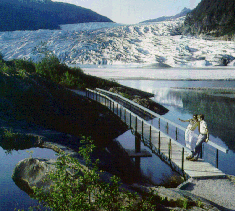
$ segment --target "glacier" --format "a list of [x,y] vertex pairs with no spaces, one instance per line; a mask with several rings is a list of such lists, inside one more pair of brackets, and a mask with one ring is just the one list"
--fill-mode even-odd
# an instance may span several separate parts
[[177,18],[179,19],[160,22],[143,23],[128,25],[113,23],[86,23],[61,25],[61,30],[14,31],[4,32],[0,32],[0,51],[3,55],[5,60],[18,59],[24,59],[36,62],[40,61],[45,55],[52,54],[59,58],[61,62],[71,65],[133,65],[156,68],[161,67],[211,67],[221,65],[225,59],[229,67],[235,67],[235,45],[234,41],[230,41],[210,39],[206,39],[202,37],[178,35],[177,30],[183,23],[185,17]]

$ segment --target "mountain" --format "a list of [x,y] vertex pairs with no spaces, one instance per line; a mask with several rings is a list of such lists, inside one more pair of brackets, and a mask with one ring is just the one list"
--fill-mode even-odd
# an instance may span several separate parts
[[189,13],[191,12],[191,10],[185,7],[182,11],[174,16],[165,16],[154,19],[147,20],[140,23],[155,22],[159,22],[169,20],[173,20],[177,18],[185,16]]
[[91,10],[70,4],[58,2],[53,2],[50,0],[1,0],[0,5],[0,31],[30,30],[45,29],[60,29],[60,24],[72,24],[76,23],[97,22],[113,22],[108,18],[100,15]]
[[189,14],[187,16],[185,20],[183,33],[200,34],[207,34],[217,36],[229,35],[233,35],[235,32],[235,1],[233,0],[202,0],[194,10]]

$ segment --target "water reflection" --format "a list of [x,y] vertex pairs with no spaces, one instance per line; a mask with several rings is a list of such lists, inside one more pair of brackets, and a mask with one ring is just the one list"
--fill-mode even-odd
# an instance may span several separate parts
[[204,91],[181,90],[173,89],[169,89],[162,91],[162,89],[158,89],[155,93],[155,100],[160,103],[168,105],[173,105],[179,103],[178,106],[183,108],[187,112],[191,114],[197,113],[198,114],[204,114],[207,122],[210,133],[215,137],[217,137],[223,141],[227,145],[229,149],[235,151],[235,144],[234,140],[235,134],[235,111],[234,113],[235,105],[235,100],[231,98],[226,97],[216,96],[209,94]]
[[[173,177],[177,177],[178,174],[171,169],[169,165],[163,162],[157,155],[153,154],[152,154],[151,150],[147,147],[141,142],[141,150],[145,150],[149,151],[152,155],[152,157],[144,157],[139,159],[141,160],[136,160],[135,163],[140,171],[145,176],[153,183],[157,185],[163,184],[168,180]],[[123,148],[128,149],[135,149],[135,138],[131,131],[129,130],[117,138],[117,141],[121,144]]]
[[155,95],[154,97],[155,101],[159,102],[160,104],[164,104],[172,106],[180,107],[183,108],[183,102],[181,97],[180,96],[172,95],[171,90],[172,89],[166,88],[160,88],[160,89],[152,91]]

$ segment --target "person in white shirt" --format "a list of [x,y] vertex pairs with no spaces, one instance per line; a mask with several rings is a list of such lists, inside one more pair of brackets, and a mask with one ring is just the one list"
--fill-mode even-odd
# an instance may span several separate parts
[[186,147],[190,149],[192,152],[192,154],[185,158],[187,159],[191,159],[192,157],[193,152],[195,148],[196,142],[196,137],[194,131],[197,127],[199,124],[199,122],[197,116],[199,115],[195,114],[194,114],[192,119],[184,120],[183,120],[179,118],[177,119],[180,120],[182,122],[189,122],[189,124],[186,129],[185,132],[185,143]]
[[201,134],[199,134],[195,149],[194,149],[193,153],[193,157],[189,160],[192,161],[197,161],[200,153],[201,151],[202,146],[203,142],[208,142],[209,138],[209,132],[207,126],[207,124],[204,119],[204,115],[202,114],[200,115],[198,115],[199,127],[199,133]]

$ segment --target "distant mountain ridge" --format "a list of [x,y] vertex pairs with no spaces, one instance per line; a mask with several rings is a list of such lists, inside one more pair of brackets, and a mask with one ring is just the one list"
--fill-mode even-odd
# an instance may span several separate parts
[[185,7],[182,11],[174,16],[165,16],[154,19],[147,20],[140,23],[155,22],[159,22],[169,20],[173,20],[177,18],[185,16],[192,11],[190,10],[192,9],[189,9]]
[[183,33],[200,34],[204,34],[217,36],[230,35],[234,35],[235,31],[235,1],[233,0],[202,0],[194,10],[189,14],[187,16],[185,20],[184,26]]
[[50,0],[0,0],[0,31],[30,30],[45,29],[60,29],[59,25],[64,24],[69,24],[91,22],[114,22],[108,18],[98,14],[90,9],[82,8],[82,7],[70,4],[58,2],[53,2]]

